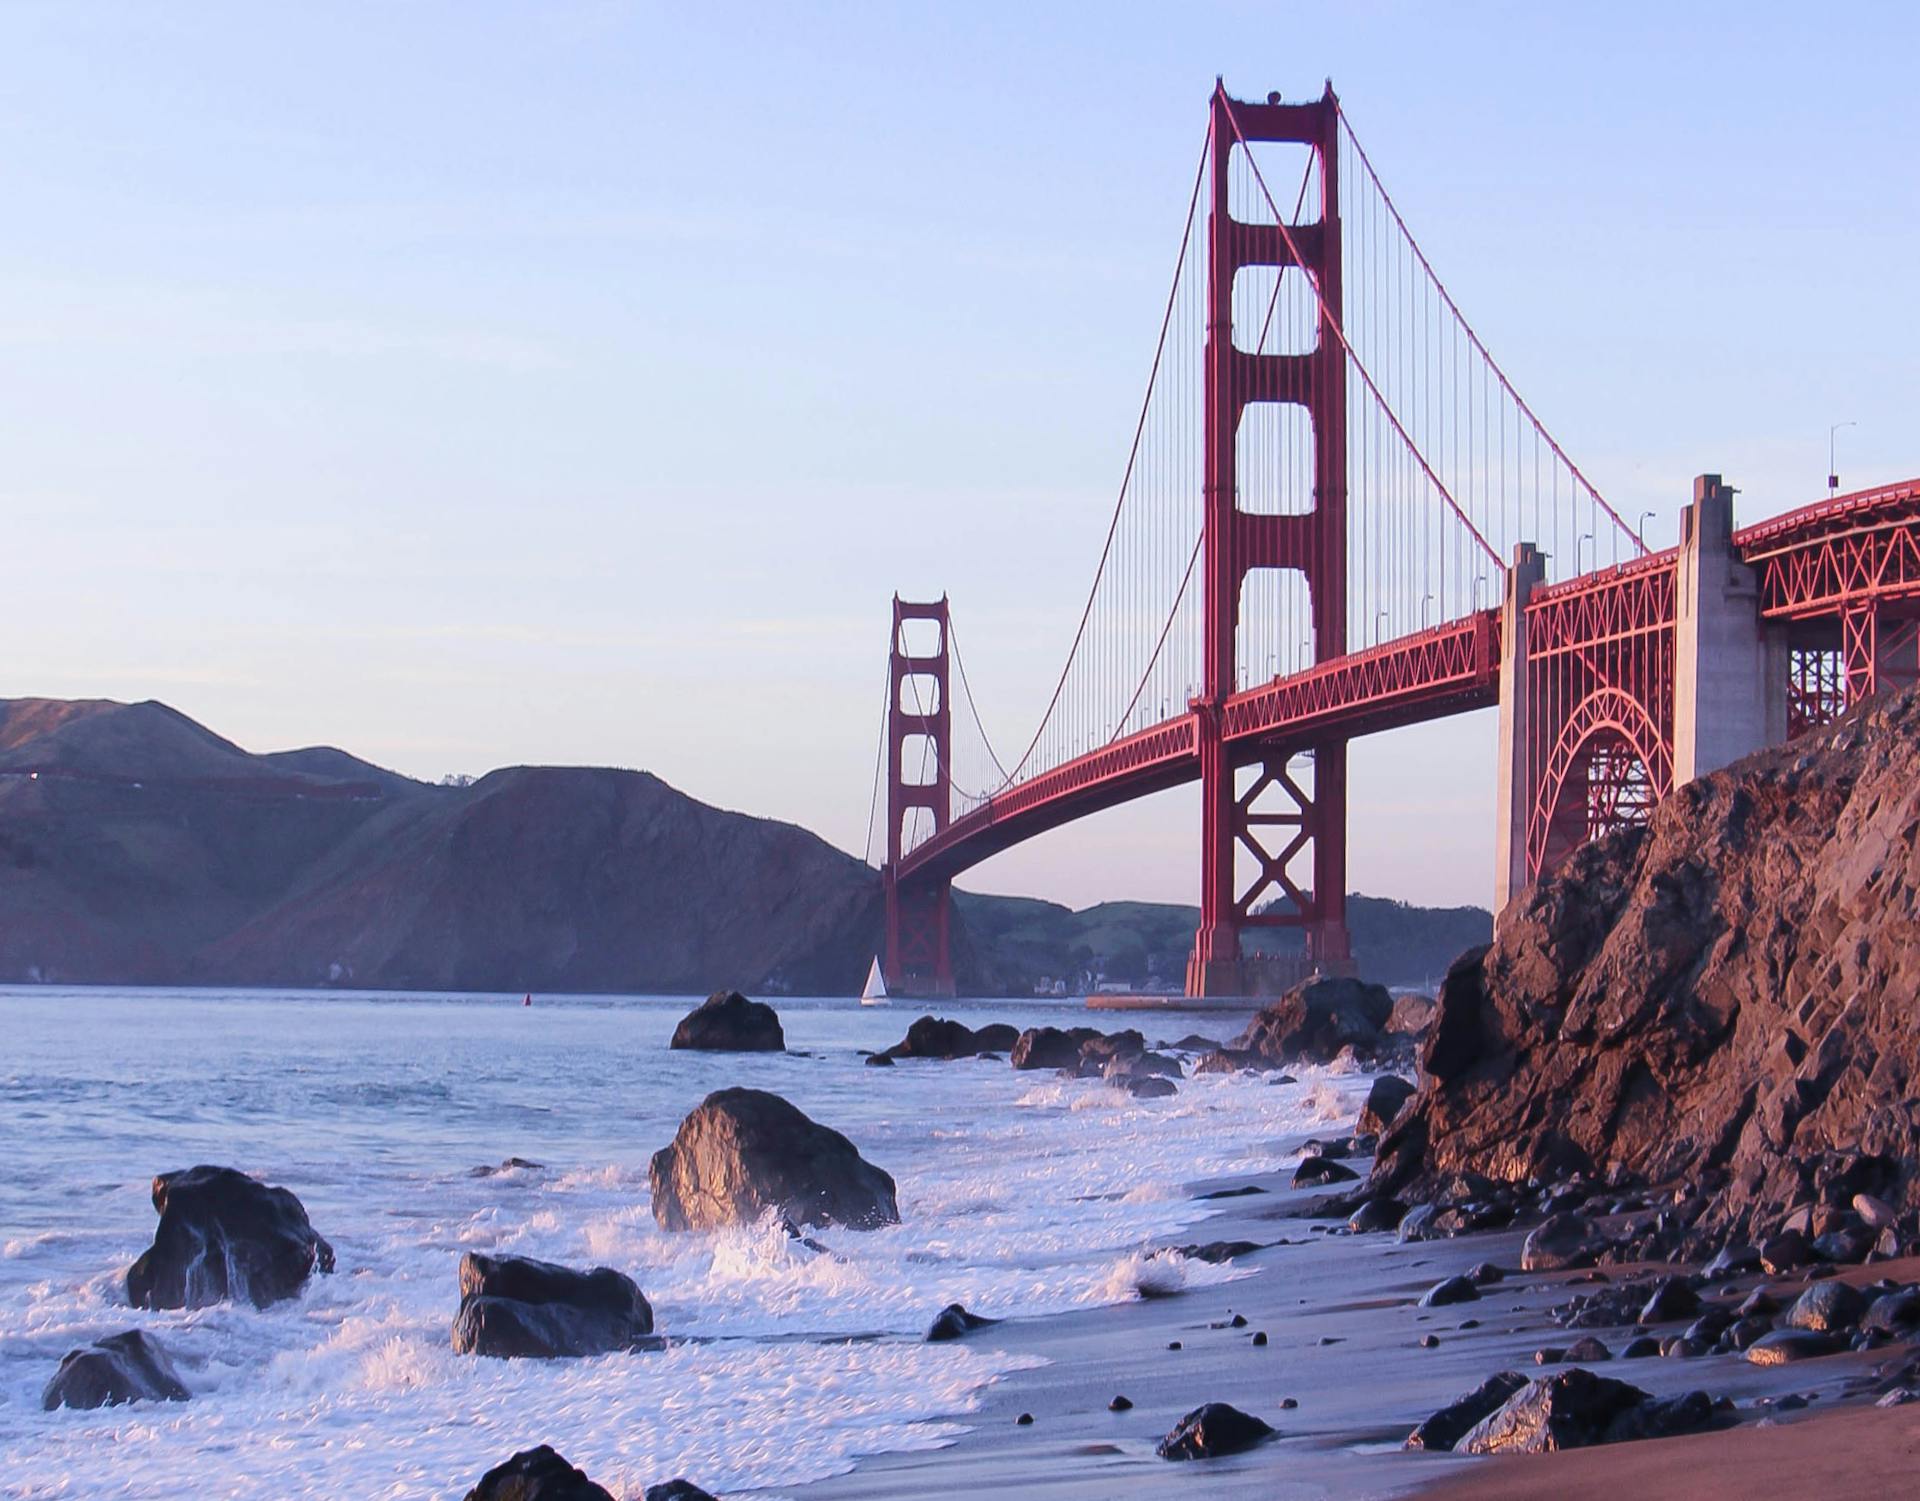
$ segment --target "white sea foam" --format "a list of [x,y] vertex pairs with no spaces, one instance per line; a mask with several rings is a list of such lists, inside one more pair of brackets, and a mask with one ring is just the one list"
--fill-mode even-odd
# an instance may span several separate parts
[[[1252,1075],[1185,1080],[1174,1098],[1142,1102],[1099,1082],[1039,1078],[968,1061],[865,1070],[853,1048],[890,1042],[901,1021],[823,1011],[789,1013],[789,1038],[823,1056],[713,1059],[665,1052],[664,1036],[681,1007],[582,1008],[529,1021],[501,1008],[420,1007],[284,1001],[226,1008],[176,1060],[163,1047],[137,1056],[155,1100],[147,1114],[66,1121],[36,1180],[0,1186],[0,1209],[21,1217],[0,1258],[0,1477],[20,1496],[442,1497],[518,1448],[549,1441],[619,1495],[679,1473],[714,1489],[790,1485],[846,1467],[858,1453],[940,1444],[985,1385],[1019,1363],[980,1346],[920,1342],[932,1313],[953,1300],[989,1316],[1033,1315],[1216,1284],[1237,1273],[1163,1250],[1212,1209],[1182,1187],[1191,1180],[1283,1166],[1275,1141],[1358,1108],[1365,1076],[1297,1069],[1303,1088],[1274,1088]],[[770,1221],[708,1235],[666,1235],[649,1212],[646,1163],[688,1106],[727,1081],[774,1089],[848,1136],[897,1179],[903,1223],[868,1233],[822,1229],[814,1251]],[[200,1160],[228,1161],[296,1189],[336,1249],[340,1270],[284,1305],[145,1314],[125,1307],[121,1273],[152,1232],[147,1175]],[[453,1355],[447,1339],[463,1250],[491,1250],[625,1270],[647,1293],[670,1348],[579,1362],[491,1361]],[[86,1413],[39,1411],[39,1389],[68,1348],[132,1325],[171,1351],[193,1401]],[[58,1078],[58,1060],[110,1077],[116,1060],[27,1029],[31,1079]],[[549,1165],[469,1175],[513,1152]],[[71,1184],[95,1185],[84,1202],[59,1196]],[[276,1067],[282,1098],[257,1082]]]

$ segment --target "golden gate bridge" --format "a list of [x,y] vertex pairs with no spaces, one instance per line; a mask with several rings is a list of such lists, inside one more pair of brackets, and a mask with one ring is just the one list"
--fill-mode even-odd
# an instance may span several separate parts
[[894,601],[883,728],[885,981],[896,993],[952,994],[951,880],[978,861],[1059,825],[1184,782],[1201,783],[1200,918],[1185,980],[1189,996],[1247,995],[1256,989],[1241,937],[1258,927],[1303,929],[1307,964],[1338,972],[1352,961],[1345,920],[1348,742],[1359,736],[1492,705],[1501,708],[1496,906],[1593,835],[1635,820],[1677,784],[1836,717],[1861,697],[1914,676],[1920,617],[1920,480],[1829,500],[1736,533],[1729,488],[1715,475],[1698,479],[1678,546],[1655,551],[1598,492],[1506,377],[1416,243],[1329,84],[1316,101],[1237,101],[1216,85],[1142,404],[1091,587],[1053,690],[1024,746],[995,748],[975,707],[947,601]]

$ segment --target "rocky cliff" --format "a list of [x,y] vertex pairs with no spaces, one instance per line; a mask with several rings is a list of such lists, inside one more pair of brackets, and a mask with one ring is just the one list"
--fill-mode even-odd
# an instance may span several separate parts
[[1688,785],[1657,807],[1649,825],[1591,843],[1522,897],[1490,948],[1469,952],[1448,975],[1423,1055],[1424,1089],[1383,1141],[1373,1187],[1417,1198],[1460,1169],[1511,1181],[1582,1171],[1682,1185],[1700,1236],[1770,1232],[1794,1208],[1842,1209],[1860,1192],[1891,1202],[1910,1231],[1920,1204],[1920,1107],[1913,1088],[1920,1056],[1920,700],[1912,691],[1871,703],[1838,724]]

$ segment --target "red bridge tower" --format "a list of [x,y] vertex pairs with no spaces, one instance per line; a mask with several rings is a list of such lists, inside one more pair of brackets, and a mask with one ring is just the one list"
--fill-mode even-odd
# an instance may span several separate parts
[[[1319,663],[1345,654],[1347,631],[1347,393],[1345,349],[1338,323],[1342,307],[1338,105],[1330,83],[1319,100],[1302,104],[1236,102],[1217,84],[1211,107],[1207,328],[1204,372],[1204,658],[1202,691],[1191,706],[1199,718],[1202,797],[1201,917],[1185,983],[1189,996],[1249,994],[1240,935],[1249,926],[1299,926],[1306,930],[1309,959],[1334,970],[1351,963],[1345,916],[1347,794],[1345,737],[1264,747],[1257,774],[1245,792],[1236,792],[1236,769],[1223,737],[1222,706],[1235,689],[1236,642],[1246,575],[1257,569],[1292,569],[1305,575],[1311,600],[1313,659]],[[1242,509],[1236,439],[1247,407],[1260,402],[1295,404],[1308,413],[1313,441],[1314,505],[1303,513],[1273,514]],[[1304,144],[1316,154],[1320,189],[1317,221],[1284,226],[1233,218],[1229,199],[1230,167],[1257,142]],[[1233,312],[1234,276],[1249,266],[1307,276],[1315,289],[1319,311],[1315,346],[1302,354],[1252,352],[1236,345]],[[1311,793],[1290,776],[1289,761],[1303,749],[1313,752]],[[1258,869],[1248,888],[1238,889],[1235,855],[1244,847]],[[1311,845],[1311,888],[1296,884],[1288,867]]]

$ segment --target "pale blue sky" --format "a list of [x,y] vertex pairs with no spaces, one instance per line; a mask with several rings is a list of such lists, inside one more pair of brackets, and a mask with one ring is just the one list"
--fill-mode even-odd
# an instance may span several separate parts
[[[1623,514],[1657,507],[1664,537],[1696,471],[1724,470],[1748,520],[1819,496],[1833,420],[1849,486],[1920,473],[1915,405],[1920,326],[1920,115],[1911,95],[1920,30],[1908,5],[1492,5],[870,6],[31,4],[0,5],[0,507],[8,562],[0,693],[162,698],[256,750],[327,740],[423,777],[529,760],[643,766],[705,800],[801,822],[854,851],[863,847],[890,593],[951,591],[989,728],[1023,741],[1068,641],[1123,463],[1215,73],[1243,96],[1315,94],[1328,74],[1418,238],[1522,391]],[[1353,885],[1419,900],[1486,900],[1491,889],[1492,717],[1483,715],[1362,745],[1353,755]],[[1197,881],[1192,795],[1176,792],[998,857],[970,884],[1084,902],[1117,894],[1191,900]]]

